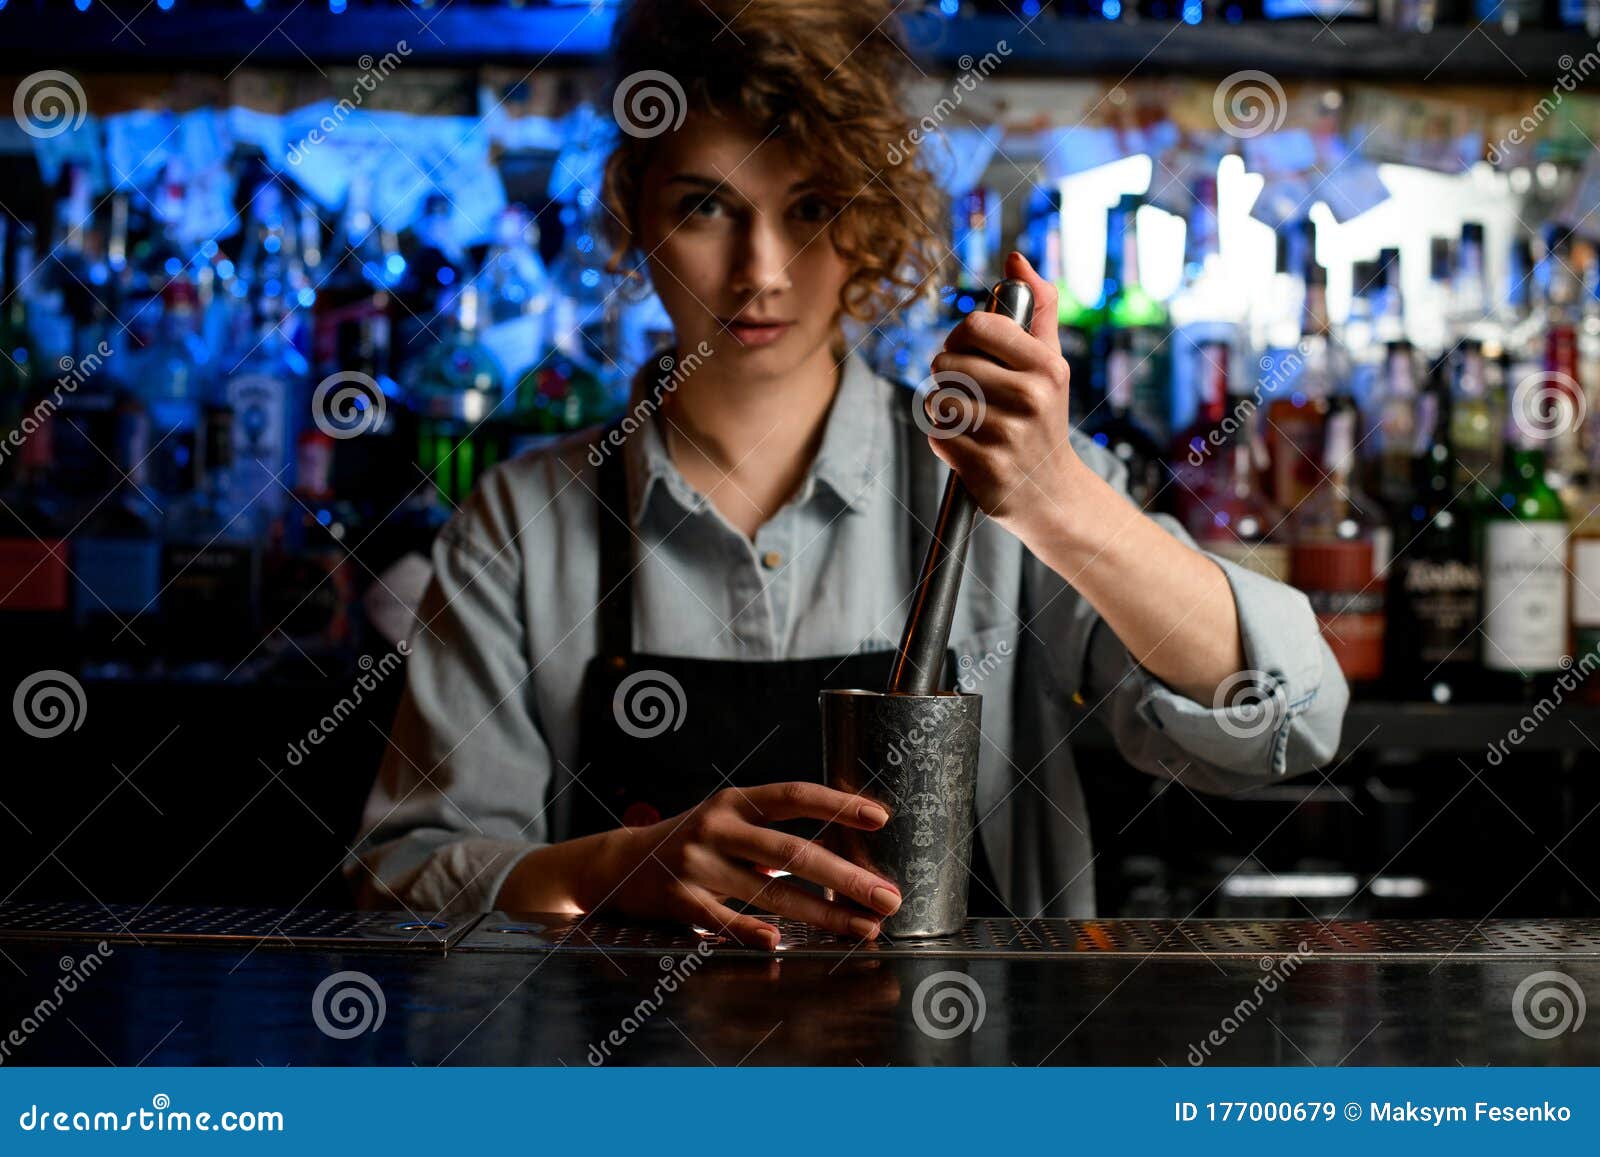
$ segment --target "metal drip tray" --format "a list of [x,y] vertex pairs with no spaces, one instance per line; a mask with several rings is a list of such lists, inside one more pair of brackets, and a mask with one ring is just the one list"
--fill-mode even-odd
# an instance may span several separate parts
[[418,918],[404,912],[261,909],[218,907],[103,905],[76,902],[0,904],[0,938],[54,939],[65,938],[136,942],[266,943],[279,946],[341,947],[346,946],[425,949],[438,951],[462,935],[476,919]]
[[[928,956],[1285,956],[1296,954],[1326,958],[1390,956],[1439,957],[1456,955],[1518,957],[1600,956],[1600,920],[1549,920],[1474,922],[1453,920],[1386,921],[1236,920],[1079,920],[971,918],[960,932],[950,937],[892,941],[882,938],[866,944],[779,918],[782,954],[836,956],[856,953]],[[512,915],[496,912],[482,918],[455,946],[458,950],[659,954],[696,951],[707,940],[720,952],[767,955],[717,935],[701,935],[678,926],[560,915]]]

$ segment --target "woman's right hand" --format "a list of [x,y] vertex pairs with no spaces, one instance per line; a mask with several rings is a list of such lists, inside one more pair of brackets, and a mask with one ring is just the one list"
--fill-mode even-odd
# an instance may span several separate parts
[[[878,802],[811,782],[797,781],[720,790],[692,809],[649,826],[611,830],[584,871],[576,899],[584,911],[603,911],[654,919],[674,919],[729,935],[742,943],[771,948],[778,944],[778,928],[759,917],[734,911],[723,902],[732,899],[751,902],[774,914],[799,920],[842,935],[874,939],[884,918],[897,910],[902,897],[893,883],[836,855],[816,842],[765,826],[780,820],[810,818],[872,831],[883,826],[889,815]],[[767,873],[775,869],[833,890],[836,899],[832,902]]]

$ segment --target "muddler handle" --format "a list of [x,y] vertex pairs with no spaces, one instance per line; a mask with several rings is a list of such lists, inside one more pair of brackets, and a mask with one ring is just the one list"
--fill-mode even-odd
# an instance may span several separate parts
[[[889,694],[932,695],[938,686],[977,509],[975,502],[954,471],[950,472],[887,688]],[[1007,278],[992,289],[987,310],[1010,317],[1025,330],[1031,327],[1034,296],[1025,282]]]

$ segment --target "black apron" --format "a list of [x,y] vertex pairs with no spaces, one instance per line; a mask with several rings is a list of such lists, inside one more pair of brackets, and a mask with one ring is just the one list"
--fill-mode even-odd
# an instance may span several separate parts
[[[885,688],[895,653],[891,650],[795,660],[720,660],[634,652],[632,634],[633,537],[629,521],[625,464],[618,443],[603,435],[596,442],[614,447],[598,467],[599,528],[599,650],[585,668],[582,690],[578,770],[571,788],[571,838],[624,826],[644,826],[688,810],[725,786],[748,788],[781,781],[823,779],[819,692],[826,688]],[[969,911],[973,915],[1005,915],[980,839],[974,835]],[[918,518],[907,515],[912,568],[920,568],[929,536]],[[822,823],[799,819],[771,826],[814,839]],[[952,690],[956,659],[947,651],[941,689]],[[930,452],[903,436],[905,423],[897,423],[903,453]]]

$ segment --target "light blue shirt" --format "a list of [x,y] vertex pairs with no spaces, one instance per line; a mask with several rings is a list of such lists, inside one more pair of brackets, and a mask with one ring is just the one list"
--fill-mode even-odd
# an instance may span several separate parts
[[[391,743],[365,811],[362,840],[344,871],[368,905],[457,914],[487,910],[516,860],[533,846],[564,839],[576,788],[581,674],[598,647],[598,507],[593,430],[503,463],[490,471],[438,537]],[[1089,603],[996,523],[979,518],[951,637],[963,687],[984,696],[977,806],[979,830],[1005,906],[1019,916],[1086,917],[1094,914],[1093,847],[1070,737],[1087,709],[1104,719],[1122,756],[1137,769],[1207,792],[1232,792],[1308,770],[1331,759],[1338,746],[1348,690],[1302,593],[1218,557],[1235,597],[1247,669],[1266,673],[1279,688],[1265,717],[1248,706],[1213,707],[1178,694],[1136,663]],[[655,416],[622,441],[635,541],[634,646],[639,651],[719,659],[807,658],[896,647],[920,560],[911,558],[906,527],[911,510],[930,523],[946,470],[923,471],[937,488],[915,494],[895,433],[905,390],[849,356],[817,456],[796,494],[749,540],[688,484],[668,456]],[[1075,431],[1072,444],[1082,459],[1125,495],[1126,469],[1112,454]],[[1154,516],[1170,533],[1193,543],[1174,519]],[[912,453],[928,453],[920,435],[909,442]],[[816,769],[796,768],[794,778],[815,778]],[[690,701],[687,713],[717,709]]]

